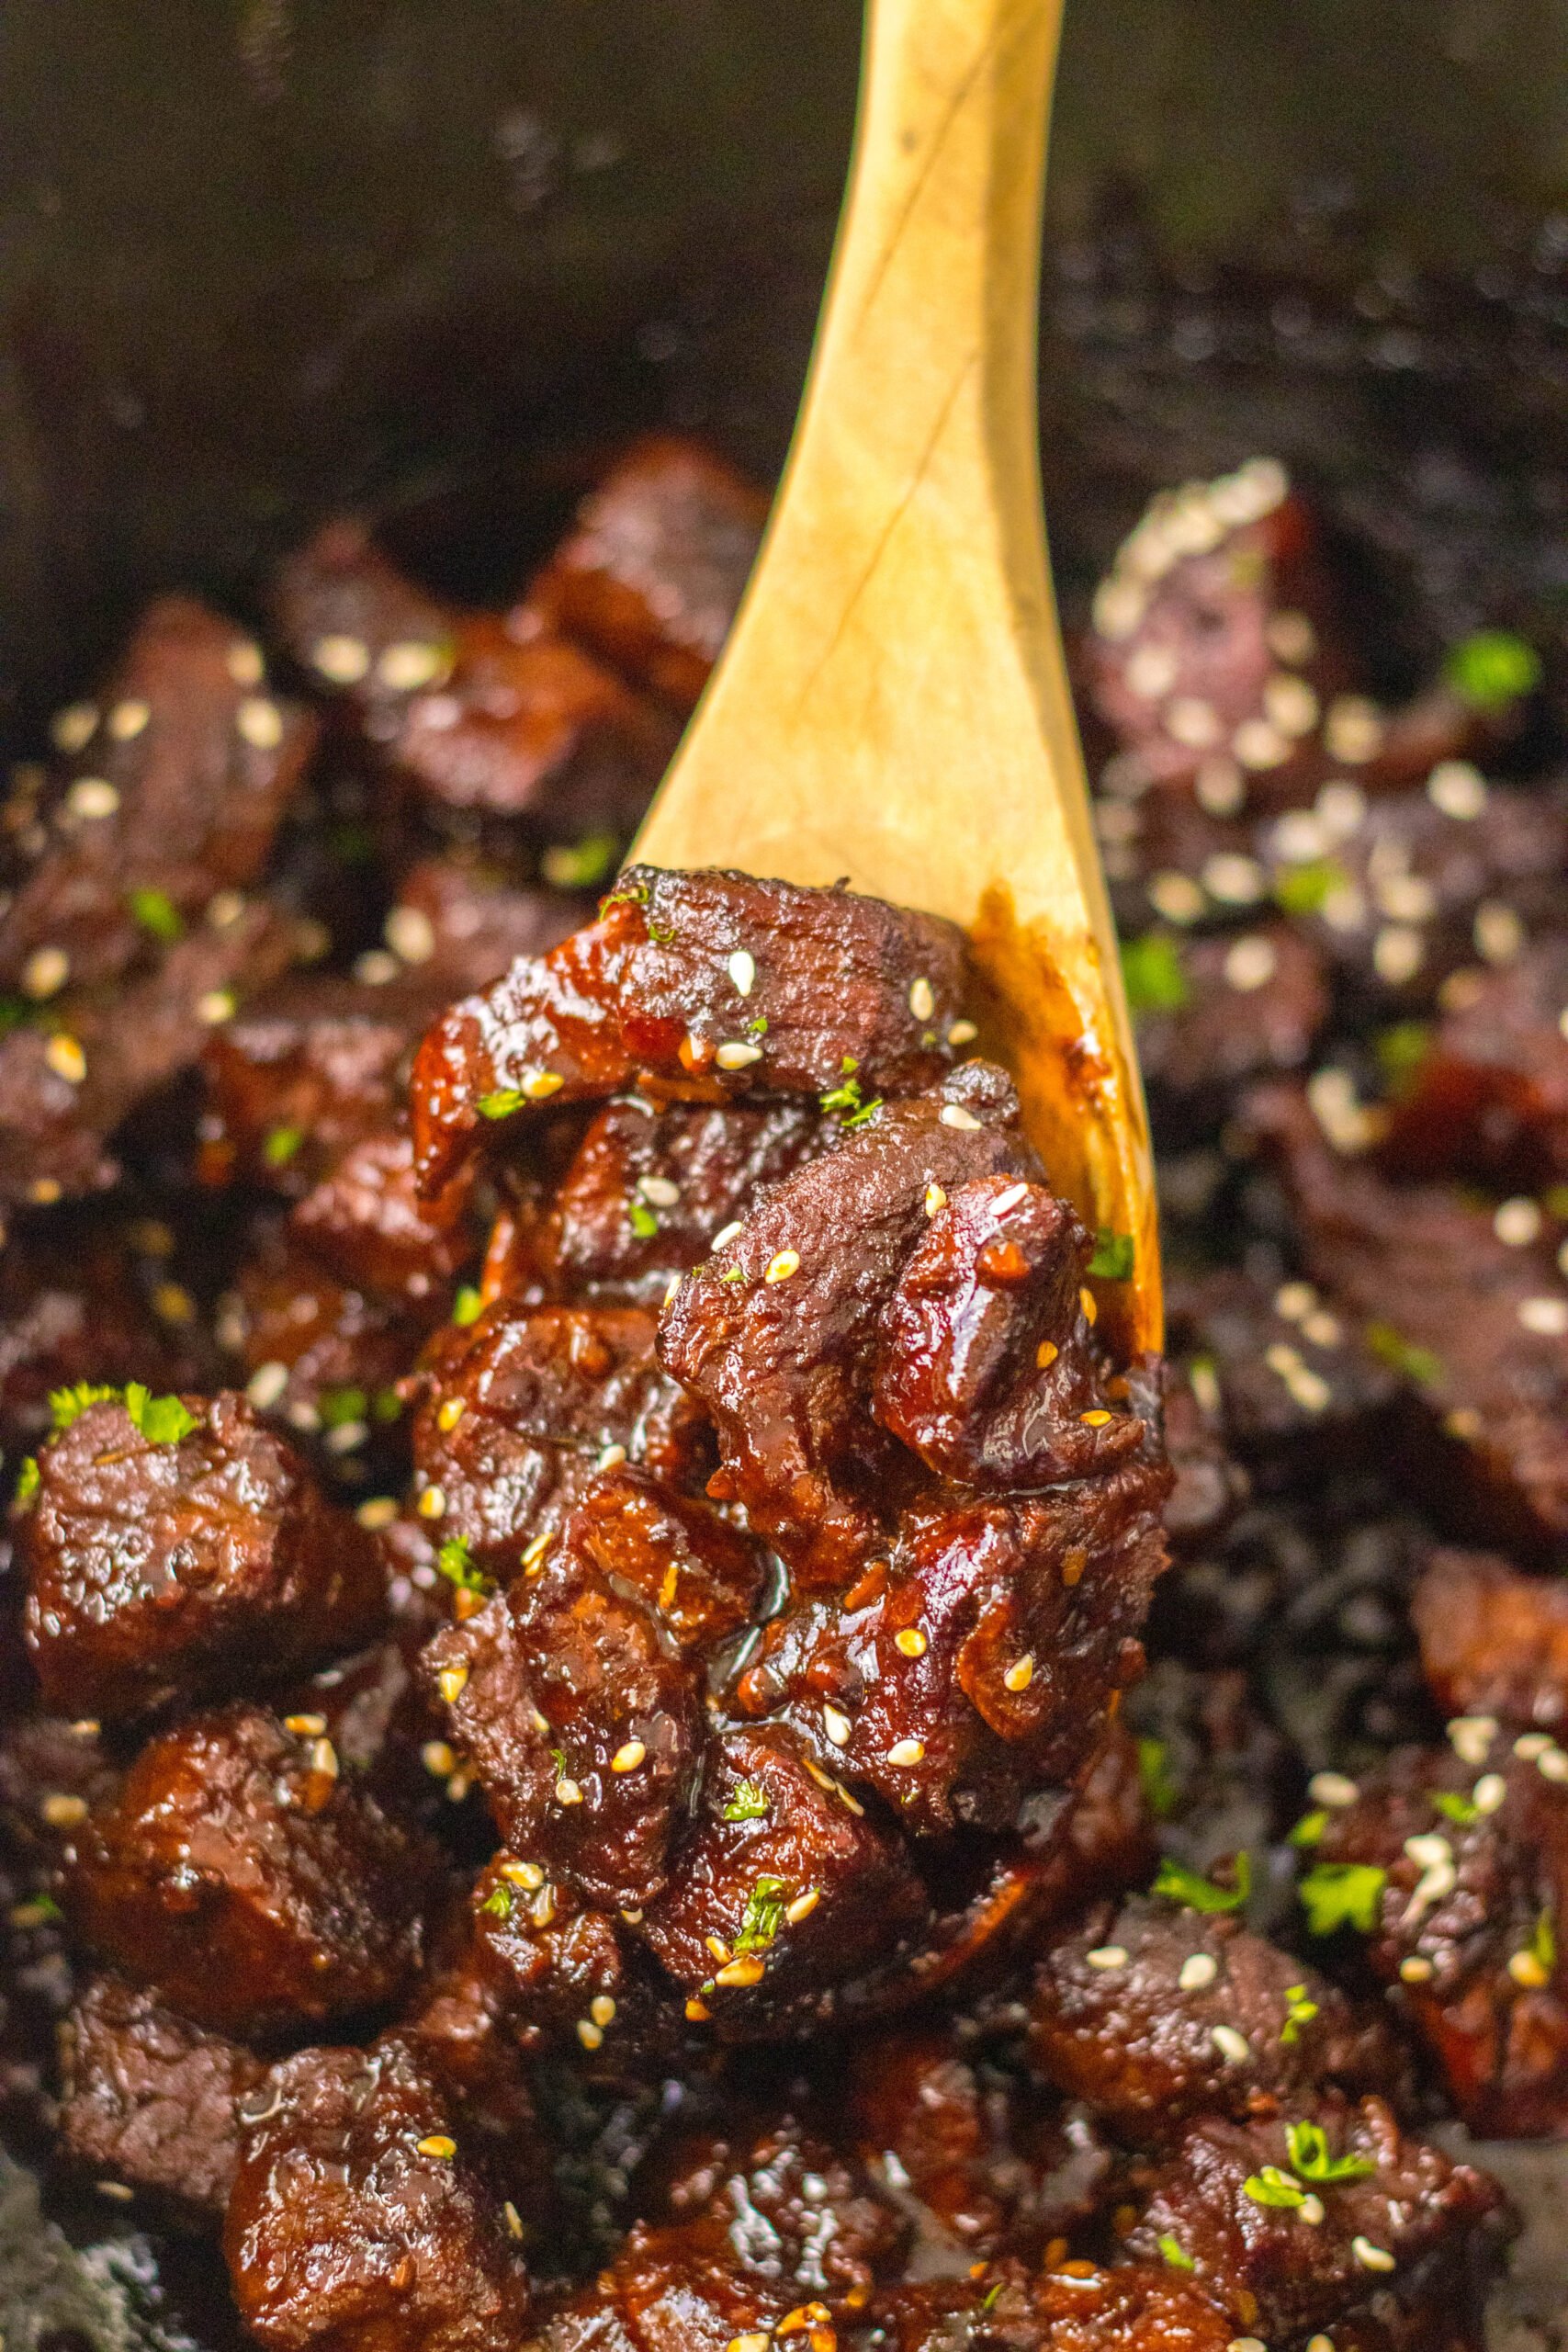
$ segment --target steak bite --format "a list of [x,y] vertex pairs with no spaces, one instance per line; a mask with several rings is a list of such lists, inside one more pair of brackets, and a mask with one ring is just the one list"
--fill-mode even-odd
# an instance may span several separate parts
[[265,2063],[234,2042],[193,2025],[114,1976],[90,1977],[62,2028],[61,2140],[70,2155],[95,2174],[151,2195],[178,2218],[213,2227],[225,2211],[239,2155],[242,2103],[254,2098],[265,2074]]
[[1122,2244],[1127,2259],[1154,2263],[1174,2246],[1191,2280],[1256,2328],[1264,2343],[1297,2340],[1314,2331],[1436,2308],[1459,2324],[1478,2318],[1479,2290],[1506,2229],[1500,2192],[1486,2176],[1403,2133],[1384,2101],[1368,2098],[1353,2108],[1328,2101],[1291,2119],[1238,2122],[1213,2116],[1196,2120],[1168,2156],[1134,2177],[1142,2210]]
[[1562,1024],[1568,1000],[1568,936],[1558,931],[1507,963],[1465,974],[1445,991],[1445,1012],[1405,1092],[1394,1106],[1383,1149],[1388,1163],[1404,1175],[1466,1175],[1527,1193],[1568,1180],[1568,1035]]
[[208,911],[217,892],[236,893],[255,882],[314,746],[317,724],[306,712],[266,693],[261,650],[244,632],[188,596],[170,596],[150,605],[97,697],[58,714],[53,729],[62,757],[44,838],[32,866],[0,914],[0,984],[39,1001],[116,978]]
[[716,1234],[754,1207],[759,1193],[839,1139],[839,1120],[806,1102],[723,1105],[654,1104],[636,1095],[613,1100],[595,1114],[556,1192],[537,1250],[540,1273],[555,1295],[656,1306],[661,1303],[671,1276],[684,1273],[707,1255]]
[[769,503],[767,495],[700,445],[668,435],[649,435],[634,443],[580,506],[576,526],[529,588],[526,608],[684,712],[694,707],[720,650],[755,556]]
[[1061,2093],[1088,2101],[1112,2128],[1135,2142],[1163,2143],[1194,2116],[1216,2111],[1240,2120],[1278,2111],[1327,2084],[1355,2093],[1395,2087],[1404,2072],[1397,2043],[1381,2016],[1360,2013],[1315,1970],[1250,1932],[1236,1915],[1207,1915],[1164,1900],[1134,1897],[1119,1907],[1098,1904],[1077,1931],[1057,1939],[1037,1967],[1030,2006],[1029,2053],[1032,2064]]
[[660,1369],[654,1356],[655,1318],[643,1309],[597,1306],[530,1308],[502,1297],[470,1327],[437,1341],[420,1377],[412,1435],[420,1510],[439,1538],[461,1540],[478,1568],[504,1581],[516,1573],[524,1548],[559,1528],[607,1453],[649,1471],[677,1492],[699,1485],[712,1460],[701,1412]]
[[412,1980],[424,1950],[423,1913],[441,1893],[441,1863],[424,1834],[392,1819],[352,1776],[343,1773],[331,1742],[288,1728],[260,1709],[242,1703],[189,1719],[144,1746],[117,1794],[96,1807],[79,1832],[64,1893],[68,1916],[83,1940],[199,2023],[236,2035],[286,2035],[334,2017],[370,2010],[397,1999]]
[[1560,2133],[1568,2122],[1568,1757],[1544,1730],[1511,1737],[1485,1715],[1455,1719],[1449,1749],[1401,1749],[1377,1773],[1363,1776],[1352,1803],[1330,1811],[1302,1894],[1319,1927],[1347,1918],[1368,1933],[1363,1957],[1377,1979],[1399,1986],[1401,2004],[1461,2117],[1478,2133],[1506,2136]]
[[946,1035],[962,1011],[964,946],[955,925],[841,890],[812,889],[716,871],[684,874],[635,866],[602,902],[599,917],[545,956],[520,962],[494,987],[453,1007],[424,1038],[414,1066],[412,1108],[422,1181],[437,1188],[479,1146],[487,1128],[547,1099],[594,1099],[640,1081],[659,1097],[723,1102],[734,1094],[841,1092],[852,1103],[931,1084],[952,1059]]
[[605,1562],[599,1525],[578,1511],[536,1572],[520,1576],[476,1615],[437,1636],[423,1654],[425,1674],[446,1701],[455,1736],[484,1788],[502,1837],[516,1851],[534,1856],[592,1902],[635,1908],[651,1900],[668,1883],[672,1835],[694,1796],[705,1720],[697,1679],[662,1619],[656,1599],[627,1586]]
[[449,2103],[407,2040],[389,2034],[367,2049],[310,2049],[282,2061],[268,2076],[269,2106],[245,2132],[223,2243],[236,2303],[246,2326],[269,2352],[515,2352],[529,2312],[526,2273],[500,2199],[457,2138]]
[[902,1842],[875,1825],[854,1796],[805,1754],[787,1730],[769,1728],[720,1734],[709,1745],[697,1818],[668,1887],[648,1906],[639,1931],[684,1996],[688,2019],[711,2024],[720,2038],[751,2039],[832,2011],[832,1989],[913,1948],[931,1909]]
[[660,1360],[715,1419],[722,1461],[720,1494],[745,1506],[752,1525],[779,1543],[796,1576],[815,1582],[846,1580],[864,1559],[898,1493],[888,1488],[903,1451],[873,1421],[871,1390],[880,1319],[931,1217],[964,1185],[987,1176],[1032,1177],[1035,1163],[1018,1125],[1018,1099],[1009,1079],[988,1064],[968,1063],[925,1094],[884,1106],[865,1126],[773,1188],[716,1255],[684,1279],[660,1319]]
[[[1454,1188],[1391,1186],[1325,1136],[1305,1096],[1272,1089],[1252,1099],[1247,1117],[1282,1172],[1287,1197],[1299,1221],[1305,1262],[1332,1311],[1350,1322],[1404,1374],[1460,1479],[1472,1520],[1539,1549],[1555,1548],[1568,1532],[1568,1455],[1562,1440],[1568,1411],[1568,1291],[1544,1244],[1515,1247],[1498,1236],[1491,1214]],[[1320,1090],[1314,1096],[1337,1134],[1340,1104]]]
[[48,1705],[67,1713],[114,1717],[136,1713],[169,1697],[225,1693],[264,1673],[285,1674],[366,1641],[385,1618],[384,1577],[374,1541],[349,1518],[331,1506],[296,1450],[262,1422],[245,1399],[225,1391],[209,1402],[86,1390],[61,1396],[62,1429],[39,1456],[37,1494],[17,1524],[29,1583],[24,1633]]
[[1568,1586],[1561,1578],[1522,1576],[1495,1555],[1452,1550],[1436,1551],[1412,1598],[1412,1614],[1427,1683],[1446,1717],[1488,1715],[1521,1729],[1559,1726],[1568,1715]]
[[547,1876],[541,1865],[502,1849],[481,1872],[473,1891],[467,1967],[494,2000],[503,2032],[523,2052],[550,2053],[564,2049],[575,2068],[594,2080],[643,2082],[689,2057],[692,2035],[672,2007],[669,1983],[622,1915],[584,1905],[569,1888]]
[[389,1126],[349,1144],[332,1170],[294,1206],[288,1229],[343,1280],[387,1298],[423,1301],[440,1295],[474,1253],[466,1216],[470,1187],[461,1175],[436,1199],[423,1198],[415,1180],[412,1139],[401,1128]]

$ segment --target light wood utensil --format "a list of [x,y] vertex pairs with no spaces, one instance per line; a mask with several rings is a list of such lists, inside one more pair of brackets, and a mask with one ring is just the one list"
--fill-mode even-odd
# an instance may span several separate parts
[[952,917],[968,930],[986,993],[981,1038],[1011,1065],[1053,1182],[1099,1230],[1132,1239],[1134,1277],[1101,1288],[1102,1312],[1125,1343],[1157,1346],[1161,1321],[1156,1214],[1147,1128],[1046,563],[1038,458],[1037,309],[1046,124],[1063,0],[871,0],[855,154],[811,372],[785,475],[761,555],[725,654],[635,848],[637,859],[670,867],[721,865],[812,885],[833,882]]

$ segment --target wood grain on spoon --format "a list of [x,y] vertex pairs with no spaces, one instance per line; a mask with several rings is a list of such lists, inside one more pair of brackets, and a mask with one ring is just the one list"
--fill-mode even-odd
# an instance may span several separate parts
[[1156,1215],[1147,1128],[1047,571],[1041,503],[1035,377],[1041,210],[1047,115],[1062,0],[872,0],[856,153],[811,375],[768,537],[727,650],[636,846],[637,858],[668,867],[721,865],[815,885],[847,877],[853,888],[952,917],[969,931],[986,993],[981,1036],[1013,1067],[1052,1178],[1096,1227],[1133,1239],[1134,1279],[1100,1287],[1105,1314],[1126,1343],[1157,1346],[1161,1322]]

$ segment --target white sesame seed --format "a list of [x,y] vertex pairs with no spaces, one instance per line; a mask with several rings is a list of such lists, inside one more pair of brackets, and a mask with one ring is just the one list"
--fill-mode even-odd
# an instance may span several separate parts
[[940,1123],[952,1129],[963,1132],[978,1132],[983,1123],[962,1105],[950,1102],[943,1105],[939,1114]]
[[309,1758],[310,1770],[313,1774],[334,1780],[339,1776],[339,1761],[336,1750],[331,1740],[323,1736],[316,1738],[311,1745]]
[[848,1745],[852,1736],[852,1725],[848,1718],[830,1703],[825,1702],[822,1710],[824,1725],[829,1739],[837,1747],[841,1748]]
[[1283,813],[1273,827],[1271,837],[1272,854],[1276,860],[1289,865],[1307,864],[1325,855],[1328,847],[1327,832],[1316,810],[1298,809]]
[[43,1001],[57,993],[69,977],[70,966],[68,955],[57,946],[45,946],[33,951],[23,966],[21,982],[24,992],[34,1001]]
[[426,1519],[438,1519],[446,1514],[446,1499],[443,1487],[436,1483],[426,1487],[418,1497],[415,1507],[418,1515]]
[[714,1236],[710,1244],[711,1249],[717,1250],[725,1248],[739,1235],[743,1228],[743,1221],[736,1218]]
[[1401,1962],[1399,1972],[1402,1980],[1407,1983],[1424,1983],[1429,1981],[1435,1973],[1433,1962],[1419,1954],[1407,1957]]
[[681,1194],[680,1186],[670,1179],[654,1174],[646,1174],[638,1179],[637,1189],[641,1197],[651,1205],[661,1208],[671,1208],[679,1204]]
[[1453,1718],[1446,1724],[1447,1735],[1461,1760],[1477,1768],[1484,1761],[1498,1730],[1497,1719],[1492,1715],[1479,1714]]
[[574,1807],[583,1802],[582,1792],[576,1781],[563,1775],[555,1784],[554,1793],[557,1802],[564,1808]]
[[908,1001],[911,1012],[917,1020],[925,1023],[931,1020],[935,1012],[935,993],[930,979],[922,977],[915,978],[908,990]]
[[336,1425],[326,1433],[323,1441],[326,1450],[334,1455],[346,1455],[357,1450],[367,1442],[370,1433],[368,1424],[363,1420],[349,1420]]
[[388,690],[396,693],[412,693],[434,683],[446,673],[450,665],[448,658],[440,646],[428,642],[407,640],[387,645],[376,665],[378,682]]
[[1485,900],[1476,908],[1472,933],[1476,950],[1485,963],[1496,966],[1508,964],[1516,960],[1524,947],[1526,935],[1523,923],[1516,910],[1500,900]]
[[1212,2030],[1211,2040],[1217,2051],[1230,2063],[1242,2064],[1250,2059],[1252,2052],[1250,2045],[1245,2037],[1232,2026],[1219,2025]]
[[1147,605],[1146,591],[1134,580],[1122,575],[1113,575],[1100,582],[1094,598],[1092,621],[1098,634],[1112,642],[1121,642],[1134,634],[1142,620]]
[[1477,1781],[1472,1792],[1472,1801],[1479,1815],[1487,1816],[1497,1812],[1506,1801],[1507,1786],[1506,1779],[1500,1774],[1493,1772],[1484,1775]]
[[1542,1989],[1551,1982],[1550,1972],[1535,1952],[1526,1950],[1514,1952],[1507,1962],[1507,1972],[1512,1981],[1525,1989]]
[[1198,804],[1209,814],[1224,819],[1239,813],[1246,801],[1246,782],[1241,771],[1235,762],[1222,755],[1202,760],[1195,775],[1193,787]]
[[720,1045],[716,1055],[716,1065],[723,1071],[735,1071],[750,1067],[762,1057],[762,1047],[741,1041],[730,1041]]
[[926,1753],[925,1744],[919,1739],[908,1738],[896,1743],[887,1752],[887,1763],[899,1768],[919,1766],[924,1759]]
[[56,749],[68,756],[84,749],[96,730],[100,716],[96,706],[89,702],[82,702],[63,707],[51,720],[50,729],[51,739]]
[[749,997],[754,985],[756,975],[756,967],[753,956],[746,949],[739,949],[728,956],[727,967],[728,976],[738,993],[743,998]]
[[1205,904],[1203,891],[1192,877],[1175,869],[1168,869],[1154,875],[1147,886],[1147,896],[1156,912],[1174,924],[1184,927],[1201,918]]
[[903,1628],[895,1636],[895,1644],[900,1653],[908,1657],[918,1658],[925,1654],[929,1645],[927,1635],[918,1628]]
[[763,1279],[766,1283],[776,1284],[788,1280],[799,1270],[801,1261],[798,1252],[791,1249],[786,1249],[775,1254],[765,1270]]
[[96,777],[84,777],[76,781],[66,795],[65,808],[73,817],[85,820],[100,820],[115,815],[119,806],[119,795],[116,786],[106,779]]
[[1218,743],[1221,733],[1219,718],[1212,704],[1197,696],[1183,695],[1173,698],[1163,714],[1165,729],[1171,739],[1186,748],[1202,751]]
[[595,1469],[600,1472],[606,1472],[622,1466],[627,1459],[627,1451],[624,1444],[613,1442],[604,1447],[595,1458]]
[[87,1067],[85,1052],[76,1039],[63,1033],[56,1033],[50,1037],[44,1047],[44,1060],[54,1074],[72,1085],[80,1085],[86,1078]]
[[504,2200],[502,2207],[503,2214],[509,2234],[515,2240],[521,2240],[525,2234],[524,2223],[516,2207],[511,2200]]
[[1201,880],[1210,896],[1223,904],[1241,906],[1258,903],[1267,893],[1267,880],[1262,866],[1253,858],[1235,852],[1220,852],[1205,861],[1201,870]]
[[1122,1945],[1111,1944],[1089,1950],[1085,1955],[1088,1965],[1099,1971],[1112,1972],[1121,1970],[1129,1964],[1129,1953]]
[[371,665],[371,650],[362,639],[345,634],[330,634],[317,640],[310,652],[311,664],[320,674],[333,684],[345,686],[357,684],[367,676]]
[[1362,764],[1373,758],[1382,748],[1386,731],[1385,723],[1376,706],[1365,697],[1346,695],[1337,698],[1328,710],[1325,725],[1325,744],[1332,760],[1353,765]]
[[1355,833],[1365,820],[1368,804],[1366,795],[1360,786],[1345,779],[1330,779],[1319,790],[1314,806],[1320,824],[1332,842],[1343,841]]
[[1281,764],[1291,756],[1292,745],[1287,737],[1267,718],[1255,718],[1242,721],[1231,738],[1231,751],[1243,767],[1255,771],[1264,771]]
[[1378,978],[1390,987],[1403,986],[1415,977],[1425,958],[1426,945],[1420,933],[1405,925],[1389,924],[1382,927],[1375,935],[1372,947],[1372,964]]
[[595,2051],[601,2047],[604,2040],[604,2031],[598,2025],[590,2018],[577,2021],[576,2030],[578,2037],[582,2046],[589,2051]]
[[1391,2272],[1396,2268],[1396,2258],[1393,2254],[1371,2242],[1363,2235],[1359,2234],[1352,2239],[1351,2251],[1358,2263],[1364,2268],[1377,2272]]
[[519,1090],[529,1102],[539,1102],[547,1100],[560,1091],[566,1081],[558,1073],[546,1069],[529,1069],[523,1074]]
[[500,1875],[510,1883],[528,1892],[536,1892],[544,1883],[544,1871],[538,1864],[525,1860],[514,1860],[500,1865]]
[[924,1210],[928,1218],[932,1217],[946,1204],[947,1197],[944,1189],[933,1181],[927,1188],[924,1196]]
[[1436,1868],[1452,1860],[1452,1849],[1450,1840],[1438,1832],[1416,1834],[1404,1841],[1404,1852],[1423,1869]]
[[114,2180],[103,2179],[96,2183],[97,2193],[116,2202],[131,2202],[135,2192],[127,2185]]
[[732,2337],[725,2348],[725,2352],[772,2352],[773,2341],[771,2335],[765,2332],[749,2332]]
[[1542,1213],[1537,1202],[1526,1196],[1515,1196],[1502,1203],[1495,1213],[1493,1222],[1495,1232],[1499,1240],[1511,1247],[1526,1246],[1538,1238],[1542,1226]]
[[590,2005],[590,2015],[593,2023],[603,2029],[610,2026],[614,2021],[617,2013],[617,2004],[614,1998],[606,1995],[601,1995],[594,1997]]
[[288,1387],[289,1380],[288,1367],[279,1360],[269,1360],[259,1366],[250,1378],[245,1391],[248,1401],[258,1410],[268,1410],[278,1402]]
[[1560,1337],[1568,1332],[1568,1298],[1540,1295],[1529,1297],[1520,1302],[1517,1310],[1518,1322],[1526,1329],[1540,1336]]
[[1127,661],[1122,675],[1128,690],[1140,700],[1158,701],[1171,691],[1179,677],[1179,664],[1174,650],[1163,644],[1146,643],[1133,650]]
[[784,1915],[786,1922],[791,1925],[798,1925],[815,1910],[820,1901],[820,1890],[815,1886],[806,1890],[787,1906]]
[[1277,673],[1267,681],[1262,694],[1267,718],[1280,734],[1290,739],[1308,735],[1318,723],[1321,709],[1316,693],[1304,679],[1286,673]]
[[1205,1989],[1215,1981],[1218,1972],[1218,1963],[1211,1954],[1197,1952],[1189,1956],[1182,1964],[1178,1980],[1179,1989],[1190,1992]]
[[264,696],[250,696],[241,703],[236,713],[235,725],[242,739],[254,748],[262,751],[276,750],[282,741],[284,728],[282,714],[276,703]]
[[1553,1745],[1550,1735],[1539,1731],[1521,1735],[1514,1742],[1513,1752],[1517,1758],[1526,1761],[1535,1761]]
[[1318,1295],[1313,1285],[1301,1280],[1283,1283],[1276,1292],[1273,1300],[1274,1310],[1282,1319],[1298,1322],[1316,1306]]
[[447,1705],[456,1704],[467,1686],[469,1670],[466,1664],[459,1662],[441,1670],[436,1679],[439,1694]]
[[1480,771],[1468,762],[1455,760],[1439,763],[1431,772],[1425,786],[1429,800],[1444,814],[1459,821],[1471,821],[1482,815],[1489,797],[1487,785]]
[[960,1019],[950,1025],[947,1034],[947,1042],[956,1048],[974,1042],[978,1035],[977,1025],[971,1020]]
[[243,639],[232,643],[225,655],[225,666],[232,682],[243,688],[252,688],[261,685],[265,676],[265,664],[261,650],[254,640]]
[[226,989],[216,989],[205,991],[197,998],[193,1009],[196,1018],[204,1026],[218,1026],[232,1018],[237,1009],[236,1001],[231,991]]
[[1568,1753],[1554,1746],[1545,1750],[1538,1759],[1537,1770],[1542,1777],[1556,1784],[1568,1783]]
[[1309,2339],[1305,2352],[1337,2352],[1332,2338],[1320,2333]]
[[1355,1804],[1360,1793],[1357,1783],[1348,1776],[1337,1771],[1321,1771],[1311,1778],[1308,1786],[1308,1795],[1315,1805],[1337,1809]]
[[140,735],[149,724],[152,713],[150,705],[143,700],[129,699],[117,705],[109,711],[107,723],[109,735],[118,741],[129,741]]
[[1254,2336],[1239,2336],[1230,2340],[1226,2347],[1226,2352],[1268,2352],[1268,2348],[1261,2340]]
[[1265,636],[1269,649],[1279,660],[1299,667],[1312,661],[1317,646],[1315,631],[1308,615],[1293,609],[1281,609],[1271,616],[1266,626]]
[[1394,921],[1408,923],[1418,923],[1431,921],[1438,911],[1437,893],[1425,876],[1405,871],[1385,875],[1375,884],[1374,896],[1382,912]]
[[1239,992],[1252,992],[1265,986],[1275,977],[1278,967],[1278,955],[1273,942],[1262,934],[1247,934],[1235,940],[1226,952],[1223,968],[1227,986]]
[[364,985],[378,986],[388,984],[399,977],[400,967],[398,959],[385,949],[370,949],[361,954],[355,960],[353,967],[354,977]]
[[85,1800],[77,1795],[59,1792],[46,1795],[39,1805],[40,1817],[50,1827],[68,1828],[79,1826],[87,1816],[88,1807]]
[[1322,2201],[1315,2194],[1309,2194],[1297,2210],[1297,2218],[1303,2222],[1314,2227],[1320,2226],[1325,2219],[1325,2210]]
[[1034,1675],[1034,1661],[1032,1654],[1025,1654],[1006,1668],[1002,1676],[1003,1686],[1010,1692],[1020,1693],[1029,1688]]
[[431,919],[422,909],[410,905],[398,905],[389,913],[383,929],[388,946],[406,963],[415,966],[429,961],[435,952],[437,944],[435,930]]
[[637,1770],[645,1762],[647,1752],[645,1743],[635,1737],[622,1746],[611,1759],[611,1770],[617,1774],[626,1774]]

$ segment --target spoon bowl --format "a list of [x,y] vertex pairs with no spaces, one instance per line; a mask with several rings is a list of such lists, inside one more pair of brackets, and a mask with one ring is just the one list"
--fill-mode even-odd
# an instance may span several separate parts
[[1147,1126],[1047,568],[1038,457],[1037,310],[1046,125],[1063,0],[871,0],[855,153],[809,379],[782,489],[729,644],[635,847],[637,861],[667,866],[728,866],[809,885],[833,882],[950,917],[968,932],[981,991],[979,1044],[1009,1063],[1051,1178],[1101,1237],[1096,1277],[1108,1323],[1124,1346],[1157,1347],[1161,1323],[1156,1212]]

